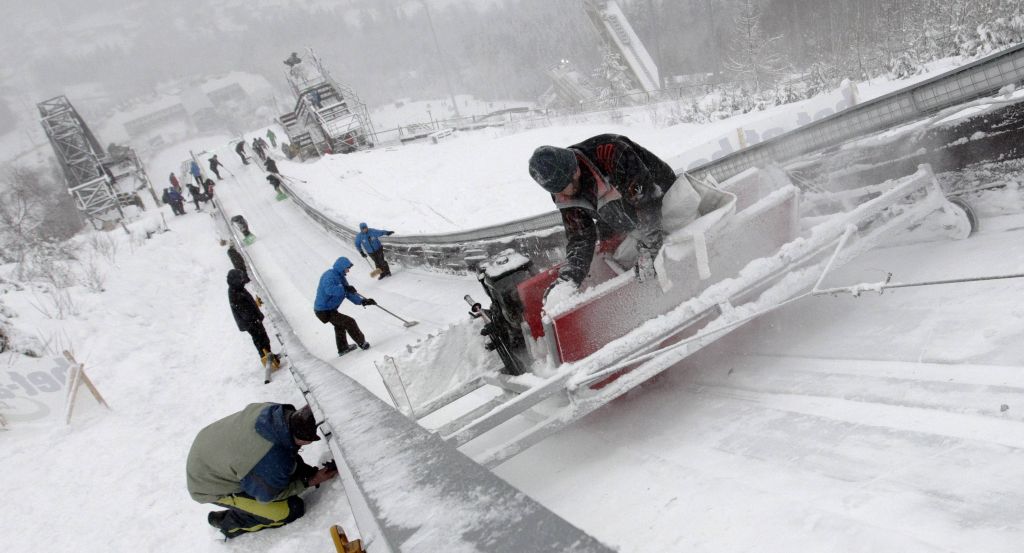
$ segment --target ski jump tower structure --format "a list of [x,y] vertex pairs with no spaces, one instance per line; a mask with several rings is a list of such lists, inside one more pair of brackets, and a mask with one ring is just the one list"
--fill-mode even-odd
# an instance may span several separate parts
[[370,137],[374,134],[367,107],[350,88],[335,82],[312,51],[308,49],[305,60],[294,53],[284,62],[289,68],[286,73],[286,78],[295,98],[294,110],[279,117],[280,121],[285,128],[292,146],[292,151],[304,159],[327,153],[348,153],[374,146]]
[[627,20],[623,11],[615,0],[583,0],[584,8],[595,28],[608,46],[618,51],[629,69],[630,75],[641,91],[654,92],[661,89],[659,71],[654,61]]
[[114,187],[114,175],[100,162],[105,156],[102,148],[92,132],[67,98],[61,95],[37,104],[41,119],[41,123],[59,162],[69,191],[74,198],[77,207],[92,223],[122,220],[125,215]]

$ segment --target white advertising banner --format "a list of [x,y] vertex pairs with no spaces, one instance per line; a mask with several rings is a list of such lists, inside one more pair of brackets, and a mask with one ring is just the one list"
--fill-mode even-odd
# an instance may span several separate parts
[[11,352],[0,353],[0,417],[6,426],[13,427],[28,423],[50,422],[63,418],[66,392],[66,378],[70,365],[64,358],[34,358]]

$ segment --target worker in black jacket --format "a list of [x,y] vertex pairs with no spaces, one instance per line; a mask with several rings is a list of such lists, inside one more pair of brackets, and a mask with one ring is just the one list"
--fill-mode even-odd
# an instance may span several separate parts
[[628,234],[637,239],[637,259],[635,270],[638,280],[654,278],[654,259],[661,247],[665,234],[661,224],[662,198],[675,182],[676,175],[668,164],[627,137],[613,134],[602,134],[566,148],[543,146],[536,149],[529,162],[530,176],[549,193],[561,213],[568,241],[566,248],[566,261],[552,287],[562,283],[570,283],[578,288],[588,274],[598,240]]
[[260,309],[260,304],[244,287],[250,280],[244,271],[237,269],[232,269],[227,273],[228,293],[229,303],[236,323],[240,331],[247,332],[251,335],[254,344],[264,364],[269,361],[274,369],[280,367],[280,357],[272,352],[270,340],[262,323],[264,316]]

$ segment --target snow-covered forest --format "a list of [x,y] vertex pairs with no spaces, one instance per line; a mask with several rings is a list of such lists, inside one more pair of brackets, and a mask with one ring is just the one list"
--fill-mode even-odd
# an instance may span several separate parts
[[[421,1],[400,0],[358,0],[307,2],[261,2],[230,0],[214,3],[189,0],[180,3],[140,2],[127,5],[117,0],[12,5],[7,32],[0,43],[7,60],[46,90],[91,79],[114,83],[125,96],[144,92],[163,79],[192,73],[249,70],[277,79],[290,44],[310,46],[329,55],[330,67],[374,103],[393,101],[420,91],[436,96],[446,93],[439,64],[449,66],[453,84],[459,91],[485,98],[535,98],[549,85],[542,70],[566,58],[584,67],[596,67],[603,56],[579,0],[508,0],[484,2],[440,1],[430,9],[444,59],[438,59]],[[953,55],[974,55],[1020,41],[1024,32],[1021,0],[855,0],[823,2],[812,0],[626,0],[623,7],[665,76],[711,74],[714,81],[741,81],[743,73],[728,71],[746,52],[770,42],[773,55],[758,60],[766,72],[782,80],[810,79],[819,87],[834,86],[844,78],[858,79],[916,73],[924,62]],[[748,33],[756,21],[760,32]]]

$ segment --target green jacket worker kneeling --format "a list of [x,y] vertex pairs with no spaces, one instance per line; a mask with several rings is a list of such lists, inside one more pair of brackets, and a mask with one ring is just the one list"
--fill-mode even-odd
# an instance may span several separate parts
[[187,457],[187,488],[192,498],[199,503],[212,503],[227,509],[209,512],[208,523],[222,532],[226,538],[285,525],[303,516],[305,508],[299,494],[311,486],[316,486],[335,477],[338,470],[332,466],[317,469],[305,463],[299,453],[301,447],[320,439],[316,432],[316,423],[309,405],[297,411],[291,404],[255,403],[200,430]]

